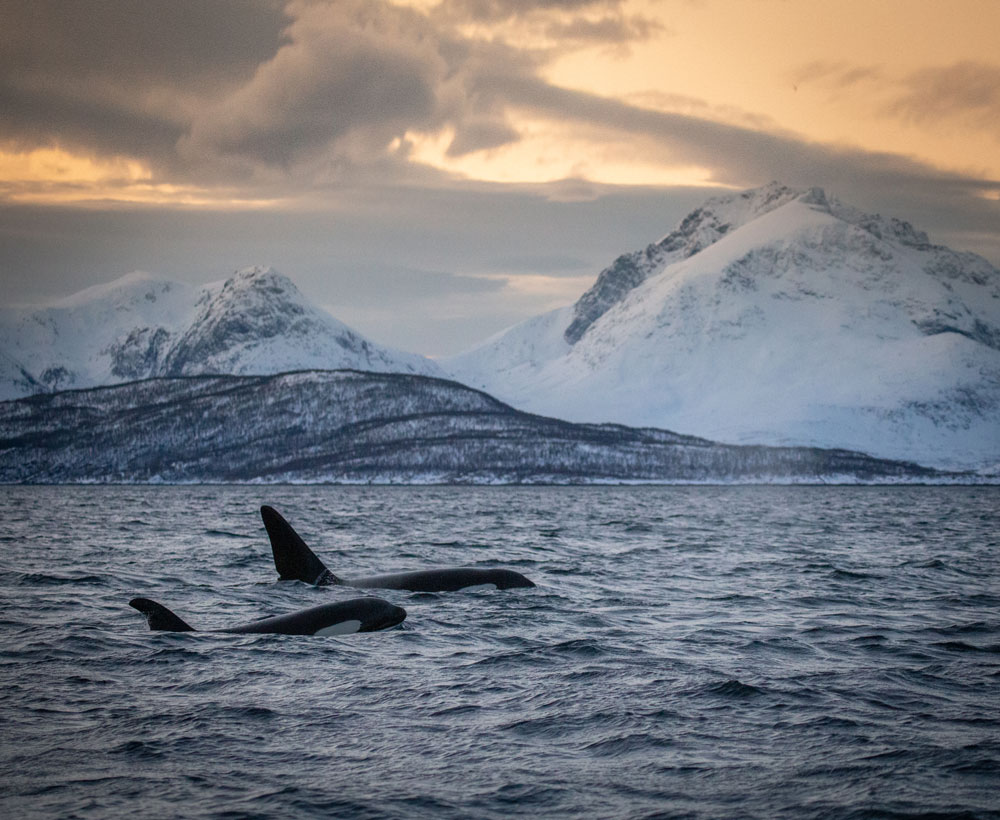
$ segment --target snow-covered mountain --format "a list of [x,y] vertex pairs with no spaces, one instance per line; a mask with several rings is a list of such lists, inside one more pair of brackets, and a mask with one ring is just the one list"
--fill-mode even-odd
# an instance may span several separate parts
[[267,374],[307,368],[351,368],[368,371],[442,375],[438,366],[426,358],[376,345],[325,312],[310,305],[291,280],[269,268],[253,267],[240,270],[226,281],[202,287],[159,279],[137,272],[110,283],[90,288],[42,308],[0,310],[0,399],[11,399],[39,392],[108,384],[155,376],[209,374]]
[[981,257],[930,244],[926,235],[900,220],[867,214],[843,204],[818,189],[792,190],[774,183],[763,188],[709,200],[658,243],[618,258],[574,305],[529,320],[442,364],[455,379],[486,390],[519,408],[572,420],[663,427],[726,442],[840,447],[947,468],[973,468],[1000,462],[1000,272]]

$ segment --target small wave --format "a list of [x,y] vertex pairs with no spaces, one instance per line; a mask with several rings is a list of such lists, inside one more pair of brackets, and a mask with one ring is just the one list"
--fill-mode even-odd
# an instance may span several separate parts
[[911,567],[929,569],[945,569],[949,567],[945,562],[939,559],[929,559],[927,560],[908,560],[903,562],[900,566],[905,567]]
[[858,636],[850,639],[849,643],[859,645],[867,645],[882,644],[887,640],[886,636],[879,634],[872,634],[868,635]]
[[258,566],[261,562],[261,556],[256,553],[251,551],[233,557],[226,561],[225,568],[237,568],[251,566]]
[[152,639],[158,642],[163,640],[182,642],[188,645],[174,645],[158,649],[150,654],[144,661],[155,664],[174,664],[180,661],[208,664],[215,662],[210,649],[195,646],[191,633],[148,633]]
[[715,602],[735,602],[739,603],[754,602],[761,602],[763,599],[758,595],[743,593],[728,593],[714,596],[704,596],[703,600]]
[[547,652],[553,652],[562,655],[572,655],[577,657],[590,658],[599,657],[609,654],[609,650],[596,641],[591,639],[578,639],[559,643],[547,648]]
[[145,742],[140,740],[129,740],[114,747],[108,750],[111,755],[122,755],[142,759],[153,759],[162,758],[165,754],[158,748],[158,744]]
[[855,580],[882,580],[884,576],[876,573],[864,572],[853,570],[847,570],[838,568],[834,568],[831,577],[840,579]]
[[981,647],[962,641],[948,641],[931,644],[934,647],[944,649],[950,651],[975,653],[979,652],[992,654],[996,654],[1000,653],[1000,644]]
[[793,655],[813,654],[815,651],[812,647],[790,638],[773,638],[771,639],[754,639],[745,644],[743,648],[749,651],[770,651]]
[[952,808],[945,811],[917,811],[881,809],[876,811],[868,808],[851,811],[842,815],[843,820],[871,820],[875,818],[879,820],[980,820],[984,815],[972,811],[956,810]]
[[259,706],[224,706],[213,709],[214,715],[239,719],[258,720],[268,720],[277,717],[277,713],[271,709]]
[[1000,761],[996,758],[980,758],[975,760],[967,761],[956,763],[948,767],[949,771],[965,775],[984,775],[995,776],[1000,775]]
[[476,704],[463,704],[437,710],[430,713],[432,717],[449,717],[461,715],[475,714],[481,711],[483,707]]
[[749,698],[766,694],[764,690],[755,686],[743,683],[736,679],[731,679],[724,682],[712,686],[708,688],[707,693],[734,698]]
[[36,573],[22,573],[15,576],[14,584],[20,586],[57,586],[75,584],[88,584],[107,585],[107,578],[91,574],[58,574]]
[[585,750],[600,756],[614,756],[653,749],[665,748],[673,744],[667,740],[643,733],[633,733],[618,737],[603,739],[588,744],[583,747]]
[[948,626],[931,628],[931,631],[944,635],[963,634],[992,634],[996,629],[984,621],[974,621],[963,624],[953,624]]
[[204,535],[215,537],[231,538],[241,540],[251,540],[251,535],[236,533],[230,531],[215,529],[204,529]]
[[592,639],[577,639],[546,646],[529,648],[512,652],[508,652],[474,661],[471,665],[492,665],[523,664],[535,666],[548,664],[550,655],[569,656],[585,659],[604,657],[611,651]]

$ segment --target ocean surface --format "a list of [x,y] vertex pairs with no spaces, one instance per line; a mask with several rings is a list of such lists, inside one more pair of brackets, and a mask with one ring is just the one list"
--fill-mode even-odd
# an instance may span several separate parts
[[[1000,817],[1000,488],[692,487],[568,488],[154,487],[3,487],[0,494],[0,816],[7,818],[513,818],[837,818]],[[361,574],[455,565],[512,567],[536,581],[536,589],[438,594],[375,593],[407,608],[407,621],[390,631],[328,638],[151,632],[127,600],[141,594],[167,605],[197,628],[218,628],[359,594],[353,590],[277,581],[258,507],[264,502],[280,510],[334,572]]]

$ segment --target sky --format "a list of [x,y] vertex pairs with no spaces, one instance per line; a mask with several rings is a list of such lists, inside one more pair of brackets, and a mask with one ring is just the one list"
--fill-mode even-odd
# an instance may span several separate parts
[[194,283],[221,280],[243,265],[268,264],[289,276],[309,298],[375,341],[426,355],[456,354],[517,321],[574,301],[616,256],[654,242],[709,196],[778,181],[797,187],[819,186],[851,205],[909,220],[940,243],[1000,262],[1000,8],[998,0],[623,0],[404,0],[0,0],[0,276],[7,305],[39,304],[136,270]]

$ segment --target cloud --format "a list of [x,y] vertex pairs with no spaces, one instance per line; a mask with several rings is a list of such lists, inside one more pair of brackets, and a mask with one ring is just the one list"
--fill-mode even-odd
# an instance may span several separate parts
[[810,142],[791,134],[773,133],[688,115],[645,109],[582,91],[557,88],[535,78],[499,78],[510,104],[538,111],[554,118],[569,119],[643,140],[642,150],[662,152],[662,161],[710,168],[715,182],[737,186],[754,185],[776,178],[797,185],[822,185],[872,191],[887,185],[916,195],[931,196],[949,193],[979,196],[1000,189],[1000,181],[976,179],[937,170],[925,164],[898,155]]
[[629,45],[651,39],[654,35],[666,32],[666,28],[656,21],[640,16],[628,16],[618,13],[593,19],[586,17],[575,17],[567,21],[555,21],[546,26],[545,32],[548,37],[561,42],[581,45],[594,44],[606,46],[621,50],[627,55]]
[[440,12],[451,18],[494,22],[540,14],[551,14],[555,12],[572,13],[597,9],[614,9],[623,5],[623,0],[444,0],[440,5]]
[[859,66],[843,61],[814,61],[799,67],[790,73],[790,77],[794,85],[815,84],[837,91],[843,91],[854,87],[863,82],[878,81],[883,78],[883,70],[877,65]]
[[49,0],[0,0],[0,142],[25,148],[52,144],[106,154],[128,153],[134,157],[168,159],[187,122],[187,112],[241,82],[279,48],[286,19],[280,4],[269,0],[219,0],[209,3],[198,0],[150,0],[140,3],[123,0],[90,3]]
[[434,127],[440,120],[440,95],[448,67],[433,33],[418,14],[383,4],[343,2],[329,5],[297,3],[288,8],[295,18],[285,33],[288,40],[271,59],[259,66],[250,82],[194,117],[189,133],[180,142],[181,155],[192,159],[231,160],[289,169],[299,160],[314,158],[317,152],[354,136],[356,145],[381,153],[391,140],[413,127]]
[[920,125],[938,122],[943,119],[989,130],[1000,141],[1000,67],[971,61],[963,61],[950,66],[927,68],[910,74],[903,83],[904,91],[885,109],[889,114]]
[[856,94],[860,85],[869,84],[869,105],[874,114],[922,127],[946,127],[958,125],[987,131],[1000,141],[1000,66],[974,61],[962,61],[946,66],[932,66],[912,72],[905,76],[890,76],[882,67],[874,65],[856,65],[846,61],[814,61],[798,67],[788,75],[795,86],[814,85],[829,92],[833,100],[841,99],[847,94]]
[[447,149],[447,157],[458,157],[466,154],[507,145],[520,139],[520,133],[506,122],[495,119],[489,119],[477,120],[473,119],[464,123],[456,132]]
[[[543,68],[561,51],[519,42],[503,29],[469,30],[468,21],[529,20],[566,38],[561,48],[592,48],[650,36],[653,28],[628,15],[620,0],[446,0],[428,12],[376,0],[291,0],[283,4],[266,0],[154,0],[141,4],[118,0],[95,4],[0,1],[8,24],[0,33],[0,107],[0,144],[24,149],[42,145],[78,146],[95,156],[135,158],[150,169],[150,184],[214,186],[253,199],[287,198],[316,204],[340,186],[412,183],[430,187],[457,184],[443,166],[419,165],[412,150],[418,137],[447,140],[441,154],[452,159],[524,144],[524,122],[543,130],[571,129],[588,147],[585,159],[600,164],[603,156],[638,159],[650,166],[702,169],[707,180],[732,186],[755,185],[772,179],[874,192],[888,188],[922,197],[979,195],[997,191],[997,182],[947,174],[905,157],[811,142],[743,112],[721,110],[689,96],[671,95],[657,111],[643,104],[556,87],[542,79]],[[914,74],[894,104],[895,116],[915,118],[954,117],[996,122],[998,111],[998,69],[973,62]],[[866,82],[887,83],[879,67],[815,61],[798,69],[796,79],[845,90]],[[548,186],[547,197],[585,202],[597,189],[583,166],[562,183]]]

